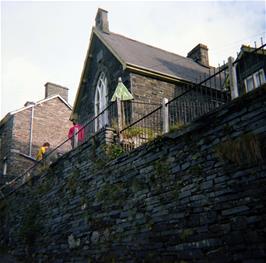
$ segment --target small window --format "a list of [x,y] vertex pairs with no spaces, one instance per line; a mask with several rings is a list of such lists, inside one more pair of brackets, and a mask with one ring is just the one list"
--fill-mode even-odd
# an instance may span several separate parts
[[263,84],[265,83],[265,76],[264,71],[265,70],[261,69],[260,70],[249,76],[244,80],[245,85],[246,89],[246,92],[248,92],[254,89],[259,87]]
[[264,83],[265,83],[265,77],[263,69],[260,70],[254,74],[255,76],[254,75],[255,79],[255,86],[256,88],[260,86]]
[[251,76],[247,78],[246,81],[246,91],[248,92],[254,89],[254,87],[253,76]]

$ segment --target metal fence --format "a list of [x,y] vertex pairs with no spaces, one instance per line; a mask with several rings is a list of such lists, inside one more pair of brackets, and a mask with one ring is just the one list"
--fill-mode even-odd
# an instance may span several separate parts
[[212,70],[213,74],[200,81],[198,84],[187,84],[180,88],[179,89],[180,94],[165,104],[168,108],[169,114],[168,120],[169,124],[169,130],[179,128],[189,123],[199,117],[224,104],[230,100],[229,92],[226,88],[226,75],[225,75],[227,68],[225,67],[224,69]]
[[168,102],[165,98],[161,106],[153,110],[144,117],[142,117],[125,127],[120,132],[121,143],[125,151],[133,149],[163,133],[167,132],[174,129],[178,129],[209,112],[228,102],[233,98],[237,97],[239,90],[246,88],[244,93],[249,91],[247,80],[251,82],[250,86],[254,89],[265,83],[266,57],[260,58],[266,55],[265,44],[261,41],[261,46],[258,48],[250,48],[250,54],[255,56],[247,56],[243,59],[241,53],[234,62],[230,57],[228,63],[216,68],[210,68],[208,73],[201,76],[198,80],[196,84],[186,83],[176,87],[176,96]]
[[120,131],[120,138],[121,146],[122,146],[124,150],[129,151],[153,139],[159,135],[161,135],[163,131],[162,126],[163,128],[163,124],[161,116],[162,116],[162,106],[159,106],[159,107],[149,113],[143,117],[136,121],[132,123]]
[[121,144],[125,151],[131,150],[150,140],[171,130],[180,128],[199,117],[224,104],[230,100],[229,92],[226,86],[226,76],[227,66],[222,67],[224,68],[213,69],[209,71],[209,75],[204,75],[198,84],[185,83],[177,87],[176,88],[176,96],[168,102],[166,98],[161,105],[151,111],[145,116],[140,118],[121,130],[120,133]]

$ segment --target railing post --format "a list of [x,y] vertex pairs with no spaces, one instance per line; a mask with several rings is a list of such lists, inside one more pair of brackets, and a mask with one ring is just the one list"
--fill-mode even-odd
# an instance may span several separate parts
[[118,119],[118,129],[119,141],[121,142],[123,140],[123,136],[120,131],[122,130],[123,117],[122,116],[121,100],[118,98],[116,99],[117,103],[117,107]]
[[167,102],[168,104],[168,100],[167,98],[163,98],[162,105],[162,114],[161,118],[162,116],[163,128],[163,134],[169,132],[169,108]]
[[7,158],[5,155],[4,159],[3,170],[3,175],[5,176],[7,173]]
[[230,88],[231,98],[233,99],[239,96],[238,93],[237,80],[236,69],[234,65],[233,66],[234,59],[233,57],[229,57],[228,60],[229,77],[230,84]]
[[75,149],[78,145],[78,129],[76,126],[74,129],[74,140],[73,145]]

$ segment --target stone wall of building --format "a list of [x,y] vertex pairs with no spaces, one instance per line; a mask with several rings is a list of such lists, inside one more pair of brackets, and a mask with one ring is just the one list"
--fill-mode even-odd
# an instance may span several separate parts
[[[95,116],[94,110],[95,96],[95,91],[98,79],[101,72],[104,72],[107,78],[108,100],[107,104],[109,104],[118,83],[118,78],[121,77],[124,84],[134,97],[135,101],[140,101],[146,103],[146,105],[136,103],[132,104],[126,112],[130,115],[133,111],[134,116],[128,118],[132,121],[136,120],[139,118],[150,112],[162,102],[162,98],[166,98],[170,99],[178,95],[180,91],[176,86],[184,87],[184,84],[177,85],[175,84],[154,78],[149,77],[142,74],[133,73],[127,70],[123,70],[121,63],[117,59],[96,36],[95,37],[91,45],[90,56],[90,60],[88,64],[88,70],[84,74],[84,81],[81,94],[82,98],[79,99],[76,111],[77,116],[80,122],[85,123],[87,122]],[[112,120],[108,120],[110,125]]]
[[10,152],[12,139],[12,135],[13,119],[12,117],[8,118],[7,118],[6,122],[2,122],[4,123],[0,126],[0,174],[2,174],[4,169],[4,162],[7,162],[7,166],[9,162],[8,157],[8,156]]
[[[201,86],[201,87],[196,86],[191,83],[180,82],[176,83],[167,82],[157,79],[139,75],[134,73],[130,73],[131,83],[131,91],[135,99],[132,104],[133,120],[136,121],[152,111],[162,104],[163,98],[165,98],[169,101],[183,93],[185,94],[177,100],[169,104],[169,109],[171,118],[170,125],[174,125],[178,118],[180,123],[184,123],[189,122],[205,112],[208,112],[229,100],[227,92],[218,92],[213,89]],[[216,80],[212,82],[212,87],[216,87]],[[145,106],[137,103],[139,101],[144,102]],[[185,93],[187,90],[192,90],[189,92]],[[158,119],[160,116],[158,110]],[[146,105],[150,103],[152,105]],[[160,126],[160,120],[158,121]]]
[[[67,139],[68,132],[69,128],[74,124],[69,120],[71,112],[71,109],[64,104],[57,96],[56,98],[49,100],[42,104],[39,104],[34,107],[33,135],[33,151],[32,155],[35,157],[37,153],[39,147],[45,142],[49,142],[52,149],[54,148]],[[66,151],[70,150],[70,143],[64,148],[62,148],[62,151]]]
[[131,86],[132,94],[134,95],[134,99],[150,103],[155,103],[159,104],[161,103],[163,98],[167,98],[170,99],[174,97],[175,93],[176,85],[159,80],[143,76],[133,73],[130,74],[131,80]]
[[112,145],[104,147],[97,138],[91,139],[65,155],[50,167],[46,174],[38,181],[33,181],[1,204],[1,241],[6,243],[13,254],[25,260],[30,255],[33,262],[76,262],[183,262],[226,262],[262,263],[266,257],[265,246],[265,229],[266,225],[265,192],[266,188],[265,139],[266,123],[265,86],[235,100],[217,110],[202,117],[185,128],[170,133],[124,155],[120,155],[120,148]]
[[[12,136],[10,139],[10,144],[9,148],[7,173],[11,175],[21,175],[25,170],[31,166],[34,162],[18,154],[19,153],[30,155],[30,144],[31,146],[31,157],[35,158],[37,154],[39,147],[43,145],[44,142],[49,142],[52,150],[54,148],[67,139],[68,131],[72,124],[69,120],[71,109],[57,97],[34,106],[20,111],[11,116],[13,123],[12,129],[10,129]],[[71,150],[70,142],[59,150],[65,152]],[[32,140],[30,143],[30,135],[32,129]]]
[[13,119],[12,140],[12,149],[16,150],[24,154],[29,155],[30,145],[30,138],[31,120],[32,108],[29,108],[18,112],[13,115]]
[[128,87],[130,86],[129,75],[128,73],[123,71],[121,64],[102,42],[95,36],[91,45],[91,51],[88,71],[84,73],[85,81],[82,88],[84,90],[81,95],[82,97],[79,101],[76,114],[78,119],[81,123],[85,123],[92,119],[95,115],[94,109],[95,97],[95,92],[99,76],[103,71],[106,76],[107,80],[107,96],[108,100],[107,104],[109,104],[118,83],[118,78],[121,77],[124,84]]

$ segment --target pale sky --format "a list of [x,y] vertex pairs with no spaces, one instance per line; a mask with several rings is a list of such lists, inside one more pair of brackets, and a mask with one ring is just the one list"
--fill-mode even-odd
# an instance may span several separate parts
[[235,57],[242,44],[249,44],[254,47],[254,40],[259,46],[261,36],[266,43],[266,12],[265,1],[128,1],[33,1],[29,2],[19,1],[1,1],[1,78],[0,101],[0,119],[9,112],[21,108],[26,101],[37,101],[44,98],[44,84],[49,81],[69,88],[69,102],[72,106],[76,94],[88,46],[92,27],[94,26],[97,9],[101,8],[108,11],[109,28],[111,32],[117,33],[128,37],[184,56],[199,43],[207,44],[209,51],[209,58],[211,66],[216,66],[223,63],[230,56]]

